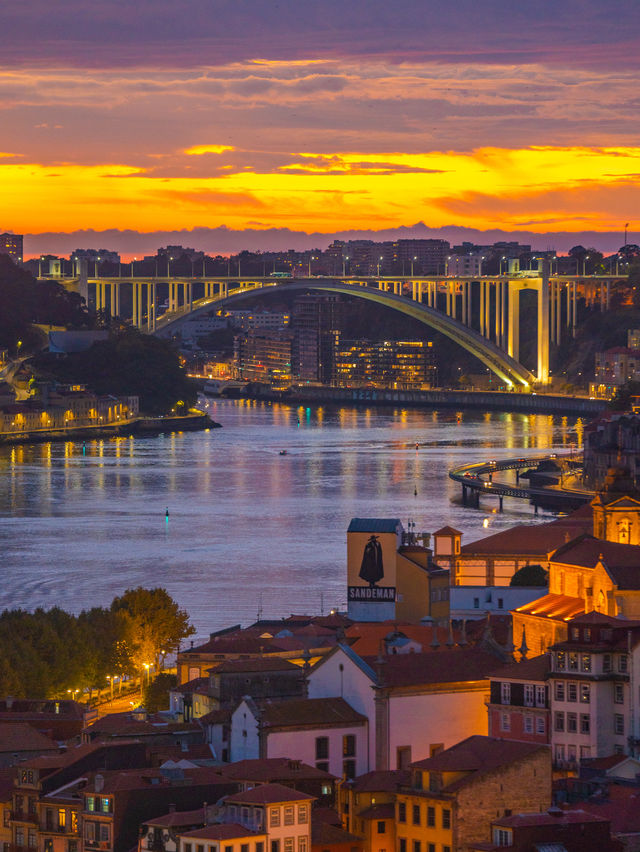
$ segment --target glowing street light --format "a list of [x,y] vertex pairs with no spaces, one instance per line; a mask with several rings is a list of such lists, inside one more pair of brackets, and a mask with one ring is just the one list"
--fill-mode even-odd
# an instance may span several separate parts
[[414,262],[418,260],[417,256],[414,256],[411,261],[411,274],[412,278],[414,274]]
[[380,275],[380,265],[383,260],[383,256],[380,256],[378,260],[377,267],[377,272],[378,278]]

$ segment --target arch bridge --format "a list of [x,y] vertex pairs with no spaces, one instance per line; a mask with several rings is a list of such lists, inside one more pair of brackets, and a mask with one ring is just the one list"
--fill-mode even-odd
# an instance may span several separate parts
[[[185,322],[212,309],[231,307],[255,295],[257,290],[284,292],[309,289],[340,293],[366,299],[401,312],[442,333],[469,351],[507,385],[529,390],[534,383],[548,384],[550,344],[561,342],[563,334],[576,334],[578,289],[593,305],[599,298],[601,310],[608,308],[610,285],[626,276],[550,276],[548,262],[541,262],[537,271],[496,276],[472,277],[311,277],[298,278],[250,277],[86,277],[64,283],[79,290],[89,303],[90,288],[94,292],[96,310],[109,310],[112,316],[121,316],[121,287],[132,288],[131,323],[144,331],[166,337],[176,334]],[[537,324],[537,375],[519,363],[520,296],[523,290],[535,290],[537,295],[537,312],[523,319]],[[168,293],[168,309],[158,317],[158,286]],[[476,306],[477,328],[472,327],[472,301]],[[193,299],[195,285],[205,294],[201,298]]]

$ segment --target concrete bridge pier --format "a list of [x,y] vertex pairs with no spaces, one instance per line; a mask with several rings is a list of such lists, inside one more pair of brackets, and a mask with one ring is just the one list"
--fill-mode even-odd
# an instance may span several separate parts
[[519,360],[519,285],[517,281],[509,281],[508,286],[507,349],[508,355],[516,360]]
[[537,376],[538,382],[548,385],[549,379],[549,282],[550,265],[548,259],[540,261],[541,280],[538,289],[538,318],[537,359],[538,363]]

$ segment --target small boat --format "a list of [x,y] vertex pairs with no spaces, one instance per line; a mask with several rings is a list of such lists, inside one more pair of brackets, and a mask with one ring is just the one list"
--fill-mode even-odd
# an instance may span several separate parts
[[286,449],[282,449],[284,450],[280,450],[279,455],[284,456],[288,454]]

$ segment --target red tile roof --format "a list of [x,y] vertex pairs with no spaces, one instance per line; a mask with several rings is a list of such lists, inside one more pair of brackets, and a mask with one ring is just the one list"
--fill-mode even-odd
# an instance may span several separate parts
[[240,793],[227,795],[226,801],[230,803],[259,804],[265,804],[286,802],[293,801],[311,801],[315,799],[314,796],[298,791],[284,785],[275,783],[263,784]]
[[605,800],[594,798],[577,803],[569,808],[587,812],[611,821],[611,831],[613,835],[628,834],[640,834],[640,792],[637,786],[630,786],[615,784],[609,784],[607,797]]
[[515,612],[527,615],[534,615],[541,618],[545,618],[568,621],[578,616],[584,615],[584,601],[579,598],[575,598],[564,595],[548,594],[529,603],[518,607]]
[[[397,630],[406,635],[408,639],[421,645],[423,652],[428,652],[435,633],[440,643],[444,646],[448,638],[448,629],[444,627],[435,627],[431,625],[410,624],[396,621],[387,621],[375,623],[355,623],[346,630],[346,637],[351,646],[360,657],[376,655],[380,651],[381,642]],[[454,641],[459,641],[461,637],[461,630],[453,630]]]
[[206,820],[205,808],[198,809],[189,811],[174,811],[167,814],[144,821],[145,825],[150,825],[164,827],[195,825],[199,823],[205,824]]
[[449,535],[458,536],[462,535],[461,531],[457,530],[449,525],[446,525],[434,532],[433,536]]
[[631,589],[640,589],[640,545],[620,544],[585,535],[557,549],[553,554],[551,558],[554,563],[566,564],[589,568],[595,568],[599,561],[603,561],[609,573],[620,588]]
[[593,528],[591,508],[589,505],[587,513],[578,511],[567,517],[542,525],[518,525],[473,542],[464,544],[461,548],[461,556],[486,555],[530,555],[545,560],[548,554],[567,542],[567,536],[571,541],[581,534],[591,533]]
[[[255,658],[243,660],[226,660],[222,661],[209,670],[217,674],[243,672],[282,672],[297,671],[301,673],[301,668],[288,660],[276,657],[255,657]],[[334,631],[326,630],[328,634],[334,635]],[[297,631],[298,634],[303,631]]]
[[213,840],[228,840],[253,836],[261,836],[263,833],[253,831],[238,824],[227,823],[223,824],[214,824],[202,828],[180,833],[180,837]]
[[257,783],[298,780],[335,780],[332,775],[300,761],[282,757],[278,758],[250,759],[238,761],[224,766],[225,777],[232,779]]
[[367,820],[376,820],[393,819],[395,816],[395,803],[383,803],[381,804],[377,804],[358,812],[357,816],[362,819]]
[[544,654],[519,662],[515,662],[498,669],[491,674],[491,679],[536,682],[544,682],[551,669],[549,654]]
[[352,781],[344,782],[355,792],[384,792],[395,793],[402,786],[406,786],[409,782],[411,773],[407,770],[374,770],[358,777]]
[[605,817],[597,816],[579,807],[574,810],[562,810],[558,808],[542,813],[523,813],[492,820],[492,825],[511,827],[531,827],[547,825],[555,825],[560,826],[570,824],[590,823],[606,821]]
[[360,725],[366,723],[367,717],[357,712],[342,698],[330,698],[298,699],[259,703],[262,725],[268,727],[329,726]]
[[364,660],[377,672],[381,683],[389,687],[405,687],[444,683],[477,682],[488,678],[489,674],[504,665],[504,660],[489,651],[479,647],[464,647],[451,649],[443,648],[426,653],[414,654],[390,655],[385,656],[382,663],[378,663],[376,657],[368,657]]
[[59,750],[57,743],[25,722],[0,722],[0,753],[6,753],[35,752],[39,753]]
[[443,788],[442,793],[455,792],[461,787],[488,773],[525,759],[542,750],[549,754],[549,747],[535,744],[475,735],[427,759],[413,763],[411,767],[424,771],[466,773],[463,777],[456,780]]
[[341,828],[322,821],[317,821],[314,819],[311,826],[311,842],[312,846],[323,847],[323,852],[325,848],[334,845],[349,845],[350,852],[355,849],[361,849],[365,846],[363,839],[345,831]]

